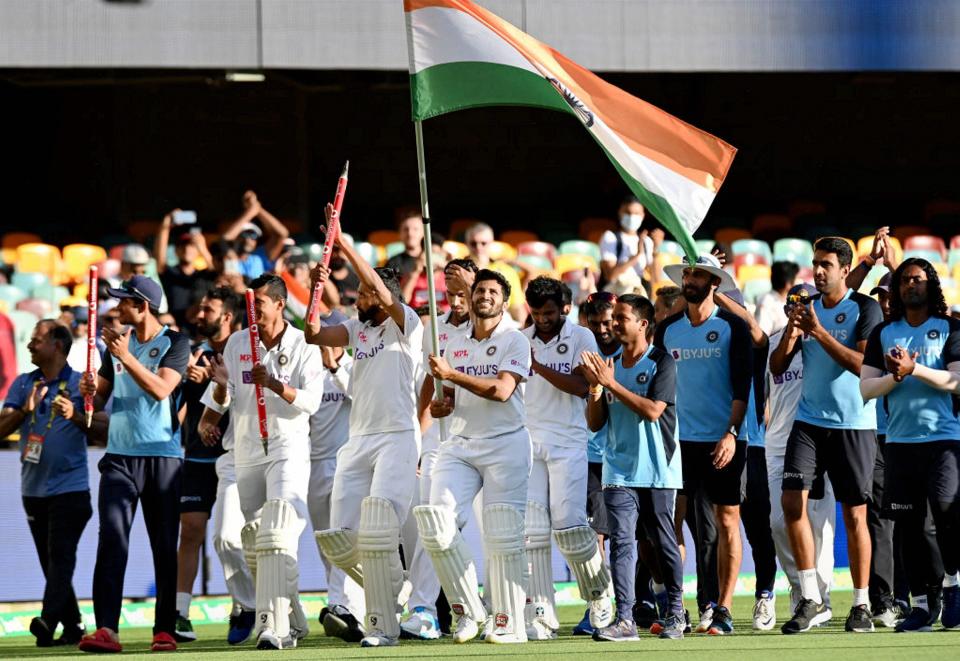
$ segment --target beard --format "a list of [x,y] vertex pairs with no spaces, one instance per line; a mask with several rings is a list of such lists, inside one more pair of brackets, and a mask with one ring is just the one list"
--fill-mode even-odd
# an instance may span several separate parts
[[902,297],[902,302],[905,308],[917,309],[926,308],[928,301],[925,293],[908,293],[907,295]]
[[339,270],[345,267],[346,263],[345,259],[341,257],[335,257],[330,260],[329,266],[332,271]]
[[214,337],[220,329],[222,325],[222,316],[213,321],[210,321],[205,324],[198,324],[197,331],[200,335],[208,339]]
[[487,319],[494,318],[502,313],[502,309],[498,309],[496,306],[492,306],[487,307],[475,306],[474,311],[475,316],[479,319]]
[[692,285],[685,285],[683,288],[683,298],[689,303],[698,304],[703,302],[709,294],[710,290],[709,286],[699,289]]

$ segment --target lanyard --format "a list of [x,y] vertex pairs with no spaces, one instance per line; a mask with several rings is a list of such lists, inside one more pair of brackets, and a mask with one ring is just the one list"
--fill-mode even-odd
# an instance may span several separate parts
[[[34,409],[31,416],[29,431],[32,432],[35,430],[37,414],[39,407],[39,403]],[[59,383],[57,395],[54,398],[67,392],[67,380],[61,379]],[[47,432],[51,429],[54,418],[54,414],[51,402],[49,416],[45,428],[45,432]],[[35,382],[35,385],[40,386],[44,384],[44,379],[40,379]]]

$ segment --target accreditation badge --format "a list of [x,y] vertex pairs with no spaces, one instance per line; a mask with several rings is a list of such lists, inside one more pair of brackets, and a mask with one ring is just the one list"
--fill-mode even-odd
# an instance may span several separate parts
[[23,461],[28,463],[39,464],[43,448],[44,436],[35,432],[28,435],[26,444],[23,455]]

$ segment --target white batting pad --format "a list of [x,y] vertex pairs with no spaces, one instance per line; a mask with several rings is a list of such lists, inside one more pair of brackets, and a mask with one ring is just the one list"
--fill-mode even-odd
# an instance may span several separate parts
[[315,532],[315,539],[321,551],[331,563],[340,568],[350,577],[361,586],[363,585],[363,575],[360,564],[360,555],[357,546],[357,532],[347,529],[329,529],[323,531]]
[[266,502],[262,511],[261,524],[256,538],[257,564],[256,602],[257,608],[257,632],[267,629],[272,630],[281,641],[290,635],[289,611],[291,602],[289,567],[296,564],[296,546],[300,523],[296,511],[288,501],[280,499],[271,499]]
[[597,535],[589,526],[577,526],[554,532],[557,544],[574,574],[577,580],[582,600],[593,601],[611,596],[611,574],[600,554]]
[[546,626],[554,630],[559,629],[559,622],[556,613],[552,566],[551,539],[551,524],[548,510],[540,503],[528,501],[525,518],[526,546],[527,558],[529,565],[529,580],[526,593],[528,602],[525,615],[528,623],[538,619]]
[[458,617],[463,616],[481,624],[486,618],[486,611],[480,599],[477,575],[471,552],[457,527],[455,515],[452,511],[435,506],[425,505],[416,507],[412,510],[419,529],[421,544],[430,557],[437,575],[453,611]]
[[504,504],[492,504],[484,508],[482,517],[490,579],[491,602],[493,613],[493,635],[512,638],[512,642],[526,641],[526,630],[524,621],[526,569],[524,530],[524,519],[515,507]]
[[399,521],[393,506],[389,500],[370,495],[362,500],[360,527],[357,543],[364,575],[364,589],[366,605],[366,631],[371,632],[378,631],[388,638],[397,638],[400,632],[397,610],[397,600],[404,578],[399,553]]
[[244,558],[246,562],[255,586],[256,584],[257,556],[256,551],[256,542],[261,520],[257,519],[245,524],[241,530],[241,541]]

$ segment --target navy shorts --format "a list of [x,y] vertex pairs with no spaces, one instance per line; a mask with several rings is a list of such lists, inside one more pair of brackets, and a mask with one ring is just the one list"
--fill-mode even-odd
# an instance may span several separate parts
[[809,498],[818,499],[823,498],[823,478],[826,474],[831,482],[837,501],[847,505],[862,505],[871,500],[877,448],[876,432],[872,430],[858,430],[825,428],[796,420],[787,443],[783,471],[782,490],[810,491]]

